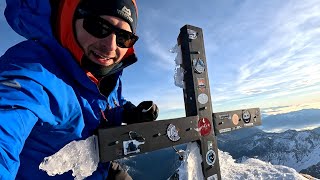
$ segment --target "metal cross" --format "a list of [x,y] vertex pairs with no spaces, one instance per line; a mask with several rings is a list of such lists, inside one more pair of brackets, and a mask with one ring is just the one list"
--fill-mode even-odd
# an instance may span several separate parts
[[180,65],[184,70],[184,84],[185,88],[183,89],[186,115],[187,117],[157,121],[134,124],[129,125],[98,130],[99,153],[101,162],[108,162],[113,160],[174,146],[191,142],[197,142],[200,148],[200,152],[203,160],[202,165],[203,174],[206,180],[210,180],[221,179],[216,135],[243,128],[261,125],[261,116],[260,109],[256,108],[214,113],[212,113],[212,107],[207,67],[207,63],[205,54],[202,29],[191,25],[185,25],[180,29],[180,33],[178,37],[178,43],[181,47],[182,57],[182,64]]

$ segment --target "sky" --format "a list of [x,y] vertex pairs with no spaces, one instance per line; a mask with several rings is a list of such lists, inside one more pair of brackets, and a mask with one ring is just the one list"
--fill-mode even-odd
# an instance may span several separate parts
[[[159,119],[165,119],[185,116],[183,94],[182,89],[174,85],[175,54],[169,51],[177,44],[176,40],[182,27],[187,24],[203,28],[204,40],[213,111],[217,112],[258,107],[268,114],[276,114],[308,108],[320,108],[320,46],[320,0],[310,0],[306,1],[296,0],[279,1],[275,0],[262,1],[250,0],[203,0],[199,1],[187,0],[166,0],[156,1],[138,0],[139,12],[138,29],[137,33],[139,38],[135,48],[139,61],[125,70],[123,80],[124,96],[135,104],[145,100],[153,100],[158,106],[160,110]],[[3,13],[5,6],[5,0],[0,0],[0,56],[10,47],[23,39],[14,33],[6,23]]]

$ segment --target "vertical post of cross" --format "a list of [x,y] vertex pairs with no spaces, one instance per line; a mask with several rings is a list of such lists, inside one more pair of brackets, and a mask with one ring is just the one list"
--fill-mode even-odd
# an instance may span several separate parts
[[180,45],[182,54],[182,63],[181,67],[185,70],[184,81],[185,88],[183,88],[185,105],[186,116],[198,116],[198,130],[201,135],[200,141],[197,141],[199,145],[203,160],[202,165],[203,174],[206,180],[217,179],[221,179],[220,169],[218,155],[217,142],[214,131],[213,124],[211,99],[207,67],[207,63],[205,53],[202,29],[190,25],[186,25],[180,29],[180,33],[178,37],[178,45]]

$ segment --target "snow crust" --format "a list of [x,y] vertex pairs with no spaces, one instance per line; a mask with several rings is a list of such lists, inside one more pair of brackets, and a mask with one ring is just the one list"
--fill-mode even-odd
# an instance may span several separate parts
[[221,174],[223,180],[234,180],[232,179],[242,180],[246,179],[248,180],[265,179],[284,180],[282,179],[295,180],[305,180],[305,178],[293,169],[285,166],[277,165],[273,165],[270,163],[264,162],[260,160],[256,159],[250,158],[241,163],[235,163],[235,159],[232,158],[227,152],[219,151],[219,155]]
[[200,153],[200,149],[198,147],[196,143],[189,143],[187,146],[187,148],[184,155],[184,160],[181,165],[178,169],[179,179],[182,180],[193,180],[196,176],[197,180],[204,180],[203,174],[201,166],[202,158]]
[[176,53],[175,62],[175,67],[174,80],[174,84],[178,87],[185,89],[184,77],[185,71],[181,65],[182,65],[182,56],[181,45],[176,44],[170,51],[172,53]]
[[75,180],[81,180],[91,175],[97,168],[99,160],[97,142],[97,136],[91,136],[85,140],[73,141],[68,144],[61,149],[56,153],[51,156],[45,158],[41,164],[39,165],[39,169],[46,171],[49,176],[60,175],[71,170]]

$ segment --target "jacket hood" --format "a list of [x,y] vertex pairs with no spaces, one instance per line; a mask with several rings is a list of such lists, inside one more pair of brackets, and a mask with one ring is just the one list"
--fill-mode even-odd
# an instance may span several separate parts
[[6,0],[7,5],[4,14],[8,23],[15,32],[27,39],[38,39],[42,37],[52,37],[53,35],[50,22],[51,10],[49,0]]

